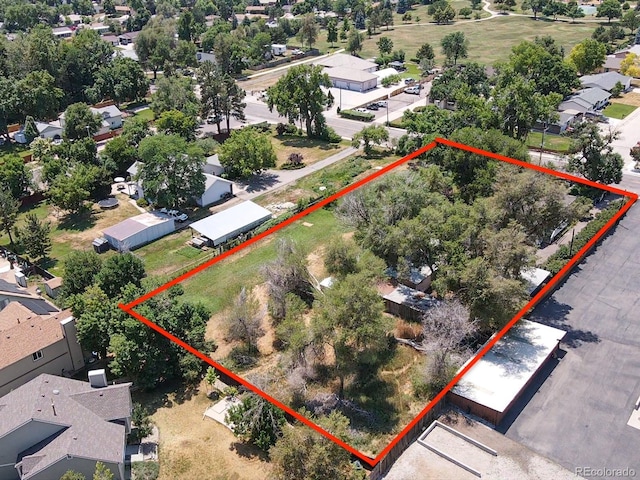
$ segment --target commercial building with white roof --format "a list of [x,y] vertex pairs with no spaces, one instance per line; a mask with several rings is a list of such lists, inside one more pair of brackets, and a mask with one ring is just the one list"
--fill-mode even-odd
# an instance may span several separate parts
[[450,401],[464,410],[497,425],[515,403],[543,366],[557,351],[560,342],[567,333],[562,330],[535,322],[523,319],[517,323],[468,371],[449,393]]

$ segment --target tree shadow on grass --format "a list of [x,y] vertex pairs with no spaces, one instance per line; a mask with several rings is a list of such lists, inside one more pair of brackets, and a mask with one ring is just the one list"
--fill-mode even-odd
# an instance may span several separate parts
[[341,409],[342,413],[350,419],[351,426],[359,430],[375,433],[389,433],[393,431],[399,422],[399,413],[396,406],[390,401],[397,393],[394,385],[376,376],[362,377],[359,374],[357,379],[345,388],[345,402]]
[[252,176],[247,179],[237,181],[237,183],[246,187],[245,191],[248,193],[259,192],[267,189],[278,183],[278,176],[272,173],[268,172],[264,172],[257,175]]
[[317,148],[321,150],[336,150],[341,147],[337,144],[333,144],[319,140],[309,139],[305,137],[291,136],[282,136],[281,139],[282,144],[287,147],[298,148],[304,149],[305,148]]
[[159,408],[172,408],[175,404],[179,405],[190,400],[200,392],[198,386],[190,386],[178,381],[168,381],[160,384],[151,390],[140,390],[132,392],[132,398],[134,402],[141,403],[147,410],[150,415],[154,414]]
[[60,221],[57,228],[61,230],[66,230],[79,232],[88,230],[95,226],[97,218],[89,209],[75,214],[69,214],[64,216]]
[[231,443],[229,450],[233,451],[240,456],[244,458],[251,459],[259,459],[263,461],[268,461],[269,457],[267,453],[252,444],[241,442],[236,441]]

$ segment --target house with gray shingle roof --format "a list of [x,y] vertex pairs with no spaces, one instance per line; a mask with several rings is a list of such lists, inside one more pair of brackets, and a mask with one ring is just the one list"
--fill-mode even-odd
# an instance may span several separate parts
[[559,111],[573,110],[582,113],[592,113],[602,109],[606,106],[611,95],[610,93],[600,88],[586,88],[576,92],[561,103],[558,108]]
[[42,374],[28,383],[0,398],[0,480],[58,480],[68,469],[78,472],[91,479],[97,462],[102,462],[113,474],[116,480],[124,480],[126,436],[130,432],[132,404],[130,394],[130,383],[95,388],[89,383],[46,374]]
[[628,90],[631,85],[631,77],[623,75],[617,72],[608,72],[591,75],[585,75],[579,78],[583,88],[600,88],[610,93],[618,82],[622,85],[624,91]]

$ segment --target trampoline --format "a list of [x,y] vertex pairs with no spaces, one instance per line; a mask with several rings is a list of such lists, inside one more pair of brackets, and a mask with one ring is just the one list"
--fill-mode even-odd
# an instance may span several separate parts
[[98,201],[98,205],[103,209],[108,209],[117,207],[119,202],[117,198],[109,198]]

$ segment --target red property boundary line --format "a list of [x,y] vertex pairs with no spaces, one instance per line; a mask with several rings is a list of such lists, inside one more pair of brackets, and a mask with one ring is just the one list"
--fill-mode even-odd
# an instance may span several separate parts
[[[638,195],[630,192],[538,166],[441,138],[436,138],[434,141],[399,160],[364,178],[260,234],[233,248],[127,304],[117,305],[124,311],[202,360],[262,397],[306,425],[333,441],[368,465],[373,467],[383,459],[393,448],[451,389],[493,346],[515,323],[519,320],[567,274],[580,260],[630,208],[638,198]],[[448,146],[554,176],[566,180],[582,184],[627,197],[629,200],[617,214],[581,249],[572,258],[513,318],[465,366],[437,396],[373,459],[363,454],[292,409],[251,384],[178,338],[136,312],[134,307],[205,269],[272,234],[364,185],[437,146],[438,145]]]

